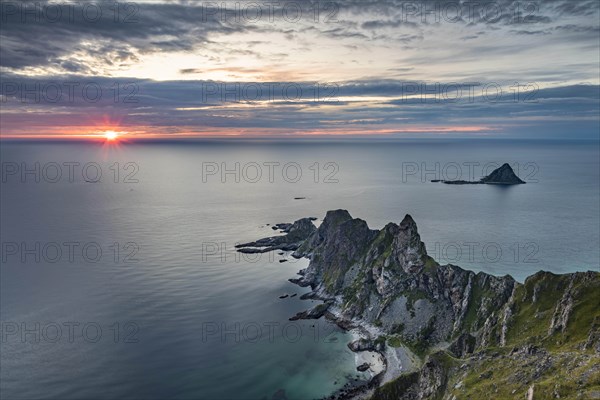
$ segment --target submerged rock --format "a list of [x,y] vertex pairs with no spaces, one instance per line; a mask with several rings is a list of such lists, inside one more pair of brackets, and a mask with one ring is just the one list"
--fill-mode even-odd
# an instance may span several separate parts
[[287,400],[288,398],[284,389],[280,389],[274,393],[271,399],[272,400]]

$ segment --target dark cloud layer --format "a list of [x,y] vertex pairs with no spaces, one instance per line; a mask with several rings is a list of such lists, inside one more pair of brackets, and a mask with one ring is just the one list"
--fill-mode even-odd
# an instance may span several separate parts
[[[599,0],[490,1],[454,0],[348,0],[337,2],[281,1],[271,10],[273,19],[263,15],[255,22],[251,13],[229,11],[224,14],[219,2],[181,1],[174,2],[118,3],[118,14],[113,1],[94,2],[94,8],[83,9],[83,2],[63,10],[58,20],[46,0],[17,2],[3,1],[0,18],[0,67],[2,71],[2,132],[22,131],[24,125],[37,126],[64,124],[109,115],[127,126],[151,126],[173,132],[206,128],[320,130],[359,126],[375,130],[431,125],[480,126],[493,127],[495,133],[531,136],[574,131],[579,137],[598,138],[600,97],[597,74],[599,66],[576,58],[567,66],[553,67],[551,63],[564,54],[548,55],[548,65],[533,58],[528,66],[513,70],[510,64],[493,65],[478,76],[470,72],[460,84],[460,93],[473,93],[454,102],[457,90],[455,82],[441,82],[447,94],[433,101],[414,92],[426,82],[410,81],[410,75],[435,63],[480,62],[488,57],[498,59],[518,53],[528,54],[522,43],[539,37],[559,49],[585,48],[596,52],[600,50]],[[218,54],[206,55],[211,58],[250,56],[280,63],[306,49],[319,47],[312,40],[335,40],[358,60],[376,43],[390,48],[389,55],[401,60],[386,70],[394,79],[380,73],[358,79],[341,76],[336,86],[309,81],[218,82],[192,79],[217,69],[212,66],[170,66],[190,80],[160,82],[135,78],[112,79],[109,72],[141,62],[147,55],[179,52],[202,53],[209,47],[218,45]],[[432,31],[460,27],[453,52],[437,51],[428,40]],[[553,86],[524,93],[517,101],[508,87],[524,75],[537,77],[537,83],[552,82]],[[267,57],[254,47],[269,45],[267,35],[278,34],[297,47],[275,48]],[[503,94],[491,100],[481,92],[481,87],[496,83],[504,88]],[[261,66],[228,66],[228,73],[261,74]],[[91,92],[101,88],[102,97],[91,101],[81,92],[86,85]],[[433,48],[409,58],[398,49]],[[234,49],[217,38],[240,37],[241,44]],[[303,18],[295,22],[290,12],[299,6]],[[52,101],[58,86],[63,92],[59,100]],[[504,82],[492,82],[491,73],[503,78]],[[334,69],[338,60],[333,60],[324,69]],[[317,67],[310,64],[303,66],[308,73]],[[265,94],[269,87],[279,88],[271,94]],[[498,44],[500,35],[511,39]],[[287,99],[281,88],[290,88]]]
[[[10,131],[21,125],[49,122],[68,124],[77,121],[109,117],[120,122],[123,127],[150,126],[175,133],[190,129],[199,132],[213,128],[242,129],[278,129],[292,132],[336,130],[359,126],[374,132],[394,125],[400,130],[408,126],[482,126],[493,127],[498,136],[543,137],[549,133],[548,126],[555,130],[562,126],[562,133],[581,138],[596,138],[600,123],[598,113],[600,106],[600,85],[579,85],[541,89],[532,87],[523,87],[519,93],[505,90],[502,94],[490,89],[484,94],[482,85],[446,83],[438,86],[439,91],[433,96],[435,85],[423,90],[424,82],[396,81],[392,80],[344,82],[334,86],[322,87],[318,98],[315,97],[316,82],[267,82],[260,88],[254,82],[170,81],[94,79],[72,76],[63,81],[10,76],[2,83],[3,109],[6,114],[3,118],[2,129]],[[91,96],[86,97],[81,89],[86,86],[102,88],[103,97],[96,99],[97,90],[90,90]],[[300,90],[302,97],[295,91],[291,98],[281,95],[286,85]],[[114,98],[115,83],[121,88],[120,97]],[[62,97],[57,102],[57,87],[62,87]],[[69,97],[68,87],[75,88]]]
[[[56,7],[48,7],[47,1],[2,1],[0,66],[16,70],[20,68],[53,65],[62,66],[65,72],[95,73],[102,64],[111,65],[136,60],[141,54],[200,49],[213,35],[252,32],[277,31],[290,34],[306,31],[306,24],[312,25],[319,34],[335,38],[360,38],[366,40],[384,37],[410,42],[422,38],[421,28],[442,23],[456,23],[483,28],[497,26],[508,26],[517,34],[550,34],[558,30],[579,34],[578,39],[594,40],[598,38],[598,26],[591,17],[598,16],[600,4],[597,0],[550,0],[525,2],[513,0],[479,1],[462,0],[380,1],[348,0],[341,2],[280,1],[273,9],[260,7],[263,13],[259,19],[245,9],[236,10],[233,3],[222,7],[220,2],[116,3],[107,0],[91,3],[93,7],[82,6],[85,2],[70,7],[62,6],[60,19]],[[548,25],[572,17],[586,17],[588,25],[564,24],[553,28]],[[88,55],[96,60],[93,66],[64,58],[75,53]],[[389,28],[411,28],[414,32],[399,38],[388,32]],[[293,11],[300,6],[302,18],[296,22]]]

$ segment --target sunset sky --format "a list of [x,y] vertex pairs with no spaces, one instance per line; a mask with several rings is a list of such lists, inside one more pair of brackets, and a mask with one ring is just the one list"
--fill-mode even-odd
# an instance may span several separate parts
[[107,2],[37,2],[2,2],[0,32],[1,112],[0,126],[2,138],[42,136],[94,136],[110,130],[129,137],[263,136],[382,135],[388,137],[597,138],[600,127],[600,2],[596,0],[492,1],[374,1],[352,0],[340,2],[277,1],[239,2],[165,1],[123,3]]

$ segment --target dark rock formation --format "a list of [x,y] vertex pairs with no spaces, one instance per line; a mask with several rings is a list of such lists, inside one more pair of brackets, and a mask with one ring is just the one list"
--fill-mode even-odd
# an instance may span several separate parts
[[474,352],[476,343],[476,338],[468,333],[463,333],[451,344],[448,350],[457,358],[462,358],[471,354]]
[[481,183],[492,184],[500,184],[504,185],[521,184],[525,184],[514,172],[511,166],[507,162],[499,168],[495,170],[487,176],[481,179]]
[[511,166],[507,162],[500,167],[493,171],[492,173],[478,181],[472,181],[456,180],[452,181],[446,180],[433,180],[430,182],[441,182],[447,184],[457,185],[480,184],[510,185],[520,184],[524,184],[526,183],[517,176]]
[[318,319],[322,317],[327,311],[332,303],[323,303],[316,306],[310,310],[298,313],[294,316],[288,319],[291,321],[294,321],[302,319]]
[[436,353],[430,357],[419,371],[406,374],[401,376],[396,380],[376,390],[372,398],[374,400],[415,400],[438,399],[442,398],[447,387],[448,381],[448,372],[445,363],[445,357],[443,353]]
[[[342,316],[348,319],[359,318],[382,327],[385,331],[394,332],[394,328],[400,325],[404,327],[400,335],[404,339],[425,347],[451,339],[464,330],[485,333],[484,327],[488,318],[498,319],[500,315],[495,315],[508,300],[516,283],[511,277],[497,277],[482,273],[476,274],[452,265],[441,266],[427,255],[424,244],[420,239],[415,222],[409,214],[399,224],[389,223],[381,231],[371,230],[364,221],[352,218],[346,210],[329,211],[322,224],[296,251],[296,255],[310,257],[310,266],[293,282],[310,287],[323,296],[341,296],[344,300],[341,306]],[[478,338],[478,343],[488,341],[493,332],[487,332],[487,336],[481,334]]]
[[384,342],[382,341],[377,342],[372,340],[364,339],[366,338],[362,338],[348,344],[348,348],[354,352],[369,351],[376,351],[380,352],[384,350]]
[[[563,275],[540,272],[528,278],[522,285],[509,276],[498,277],[481,272],[475,273],[450,264],[442,266],[428,256],[414,220],[407,214],[399,224],[390,223],[380,230],[371,230],[363,220],[352,218],[345,209],[328,212],[319,228],[310,228],[296,220],[287,236],[276,237],[283,243],[296,245],[294,257],[308,257],[311,263],[290,282],[313,288],[300,299],[318,299],[326,301],[311,310],[299,313],[290,320],[325,317],[334,321],[344,329],[356,328],[365,323],[379,327],[383,336],[374,341],[362,339],[349,344],[352,351],[383,350],[387,339],[391,337],[410,348],[423,362],[423,367],[379,388],[374,399],[395,399],[480,398],[480,393],[502,392],[504,398],[524,397],[527,388],[515,388],[503,382],[565,381],[564,392],[578,386],[581,399],[585,397],[588,378],[573,381],[574,372],[552,372],[559,359],[572,364],[572,370],[585,371],[582,365],[600,365],[600,272],[581,272]],[[463,386],[462,379],[468,375],[473,388]],[[551,354],[541,348],[551,346],[555,353]],[[254,243],[272,243],[271,237]],[[493,368],[506,362],[511,368]],[[552,379],[551,373],[561,374],[560,379]],[[335,304],[335,315],[329,309]],[[457,358],[470,361],[458,363]]]
[[370,368],[370,364],[368,363],[363,363],[357,367],[357,371],[361,372],[365,372],[366,371]]
[[253,242],[241,244],[235,246],[239,252],[246,253],[262,253],[277,250],[292,251],[297,249],[303,241],[316,231],[316,227],[312,222],[310,218],[304,218],[296,221],[292,224],[282,223],[284,224],[276,224],[273,228],[282,230],[287,235],[264,238]]

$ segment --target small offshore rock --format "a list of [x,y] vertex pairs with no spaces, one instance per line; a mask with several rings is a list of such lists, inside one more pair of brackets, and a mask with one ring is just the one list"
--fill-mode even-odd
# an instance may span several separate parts
[[291,321],[294,321],[302,319],[318,319],[322,317],[330,307],[331,303],[322,303],[310,310],[298,313],[294,316],[288,319]]

